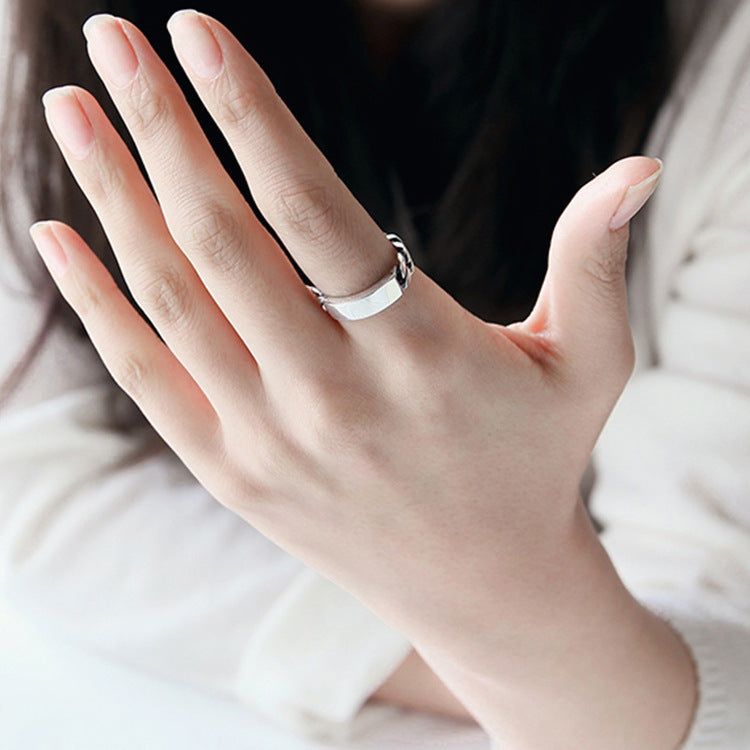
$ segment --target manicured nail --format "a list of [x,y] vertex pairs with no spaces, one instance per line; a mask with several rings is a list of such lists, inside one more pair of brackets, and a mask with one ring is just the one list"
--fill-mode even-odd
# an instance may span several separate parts
[[663,168],[663,163],[659,158],[654,158],[655,170],[641,182],[629,187],[620,205],[612,218],[610,226],[611,230],[615,231],[623,227],[637,214],[654,192],[659,182]]
[[42,100],[50,127],[58,141],[74,156],[78,158],[83,158],[87,155],[94,143],[94,130],[88,117],[83,109],[73,88],[67,86],[49,90],[43,95]]
[[201,14],[193,10],[181,10],[172,15],[167,24],[168,30],[172,37],[176,52],[181,60],[193,73],[197,78],[209,81],[217,77],[222,70],[224,61],[222,51],[207,22]]
[[123,28],[121,21],[117,18],[108,14],[99,14],[89,17],[82,28],[88,44],[89,54],[103,78],[119,87],[124,87],[131,83],[135,77],[138,70],[139,63],[135,52]]
[[45,264],[55,277],[60,277],[65,271],[68,264],[68,260],[63,248],[55,236],[48,222],[41,221],[34,224],[29,228],[30,235],[37,249]]

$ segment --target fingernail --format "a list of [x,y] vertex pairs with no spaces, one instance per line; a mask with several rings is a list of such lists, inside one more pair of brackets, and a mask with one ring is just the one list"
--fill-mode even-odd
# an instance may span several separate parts
[[88,154],[94,142],[94,130],[72,87],[60,87],[48,91],[43,95],[42,100],[50,127],[58,141],[74,156],[78,158],[83,158]]
[[29,228],[29,233],[42,259],[54,276],[60,277],[65,271],[68,264],[68,260],[63,248],[55,236],[48,222],[41,221],[34,224]]
[[139,66],[138,59],[119,19],[108,14],[98,14],[88,18],[83,27],[83,32],[88,43],[89,53],[98,70],[104,79],[119,87],[124,87],[131,83],[135,77]]
[[652,159],[656,166],[655,171],[639,183],[628,188],[624,197],[613,217],[610,226],[611,230],[615,231],[625,226],[638,212],[652,195],[658,185],[663,169],[663,162],[657,158]]
[[208,24],[201,14],[193,10],[181,10],[172,15],[167,24],[168,30],[172,37],[175,49],[182,62],[190,69],[197,78],[209,81],[215,78],[221,73],[224,61],[221,49]]

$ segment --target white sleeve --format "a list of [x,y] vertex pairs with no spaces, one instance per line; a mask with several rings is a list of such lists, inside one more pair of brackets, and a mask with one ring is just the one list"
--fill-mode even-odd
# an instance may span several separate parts
[[594,513],[606,528],[601,538],[626,585],[642,602],[674,625],[691,649],[699,671],[700,708],[687,747],[729,750],[750,746],[750,500],[750,394],[658,369],[636,375],[602,436],[596,450],[597,480],[591,502]]
[[[17,393],[0,413],[0,581],[4,598],[34,628],[150,672],[202,688],[228,693],[283,725],[301,733],[340,737],[363,730],[386,712],[383,707],[362,705],[410,650],[409,642],[374,616],[359,601],[302,565],[212,498],[166,447],[150,448],[149,431],[122,432],[112,428],[108,414],[111,395],[122,399],[89,343],[55,329]],[[7,272],[0,284],[0,377],[12,368],[37,322],[38,304],[7,289]]]

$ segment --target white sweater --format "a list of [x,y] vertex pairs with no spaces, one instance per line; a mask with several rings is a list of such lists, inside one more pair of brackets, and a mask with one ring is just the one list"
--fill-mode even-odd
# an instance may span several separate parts
[[[410,644],[351,596],[299,563],[213,500],[173,456],[165,452],[143,454],[144,434],[124,436],[106,427],[109,377],[90,346],[57,329],[8,409],[0,414],[0,574],[3,596],[39,628],[148,670],[204,688],[227,691],[298,732],[343,736],[383,713],[362,703],[405,657]],[[750,1],[715,0],[643,151],[663,158],[666,167],[659,190],[633,227],[630,295],[638,352],[638,368],[596,447],[592,508],[606,528],[602,538],[625,582],[642,601],[671,620],[692,649],[700,673],[699,713],[686,748],[750,749]],[[7,371],[31,338],[41,317],[38,302],[0,288],[0,375]],[[7,257],[1,257],[0,281],[22,287]]]

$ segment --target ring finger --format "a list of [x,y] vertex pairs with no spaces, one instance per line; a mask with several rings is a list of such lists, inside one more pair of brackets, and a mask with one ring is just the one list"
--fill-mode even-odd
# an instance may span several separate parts
[[241,383],[243,398],[247,399],[257,381],[257,366],[244,344],[205,289],[195,271],[176,246],[167,228],[161,211],[132,156],[92,96],[82,89],[63,87],[49,92],[44,96],[45,112],[51,130],[73,175],[91,203],[118,258],[126,281],[139,305],[153,322],[163,339],[217,408],[238,403],[238,387]]

